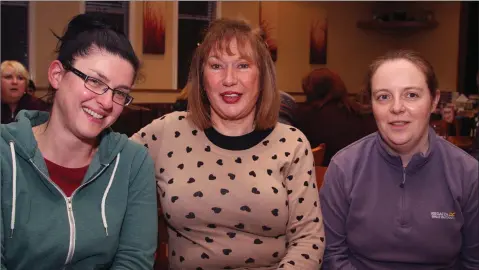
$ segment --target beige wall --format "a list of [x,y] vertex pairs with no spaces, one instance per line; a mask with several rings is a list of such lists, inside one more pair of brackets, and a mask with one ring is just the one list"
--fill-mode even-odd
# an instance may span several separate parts
[[53,30],[56,34],[61,36],[69,20],[74,16],[80,13],[80,2],[62,2],[36,1],[31,3],[30,19],[33,21],[29,24],[33,27],[30,44],[30,54],[33,71],[35,82],[38,87],[47,87],[48,85],[47,72],[50,62],[56,58],[54,51],[58,40],[54,36],[50,30]]
[[[357,20],[370,18],[372,10],[375,6],[375,2],[262,2],[263,16],[273,23],[273,32],[278,44],[278,59],[276,63],[279,89],[287,91],[301,92],[301,78],[314,68],[318,67],[309,64],[309,32],[311,19],[325,15],[328,19],[328,35],[327,66],[340,74],[345,82],[350,92],[357,92],[361,89],[367,66],[376,57],[393,48],[409,48],[417,50],[424,54],[433,64],[439,77],[441,89],[456,91],[457,75],[460,2],[431,2],[415,3],[419,7],[425,7],[433,10],[440,25],[435,29],[421,32],[408,36],[393,36],[356,28]],[[134,48],[143,63],[144,82],[136,86],[140,91],[134,92],[135,102],[169,102],[175,100],[176,94],[168,92],[152,91],[154,89],[172,89],[176,87],[176,54],[177,4],[173,2],[165,2],[164,14],[166,19],[166,51],[164,55],[143,55],[141,51],[142,45],[142,14],[143,2],[133,0],[130,4],[130,37]],[[34,25],[32,60],[36,82],[39,87],[46,87],[48,83],[46,73],[49,63],[54,57],[53,51],[57,42],[49,29],[61,34],[69,19],[81,11],[82,2],[52,2],[36,1],[31,13]],[[254,27],[259,25],[260,1],[227,1],[219,3],[220,13],[222,17],[247,19]]]

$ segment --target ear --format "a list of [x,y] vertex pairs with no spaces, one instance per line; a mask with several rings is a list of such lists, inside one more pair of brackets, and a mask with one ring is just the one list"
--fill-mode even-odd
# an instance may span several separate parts
[[50,84],[54,89],[58,89],[60,83],[65,73],[64,71],[65,71],[61,62],[57,60],[54,60],[50,65],[48,69],[48,79]]
[[432,104],[431,113],[435,112],[440,99],[440,91],[438,88],[435,92],[435,95],[431,98],[433,98],[432,100]]

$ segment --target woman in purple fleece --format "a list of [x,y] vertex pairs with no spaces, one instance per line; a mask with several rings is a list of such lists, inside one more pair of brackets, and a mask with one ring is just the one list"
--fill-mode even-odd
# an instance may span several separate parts
[[438,136],[429,126],[429,116],[435,109],[439,99],[437,80],[431,65],[416,52],[402,50],[389,53],[373,62],[368,73],[368,87],[378,131],[346,147],[334,156],[328,168],[320,195],[326,235],[326,246],[323,269],[408,269],[479,269],[479,163],[470,155]]

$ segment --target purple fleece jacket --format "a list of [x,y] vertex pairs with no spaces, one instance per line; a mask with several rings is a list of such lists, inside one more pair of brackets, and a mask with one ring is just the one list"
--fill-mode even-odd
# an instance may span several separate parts
[[395,269],[413,270],[420,269],[479,269],[479,162],[454,145],[439,137],[430,128],[429,133],[430,146],[427,154],[415,154],[407,167],[403,168],[400,158],[389,151],[380,135],[376,132],[346,147],[334,156],[328,168],[320,195],[326,235],[326,246],[323,269],[366,269],[370,270]]

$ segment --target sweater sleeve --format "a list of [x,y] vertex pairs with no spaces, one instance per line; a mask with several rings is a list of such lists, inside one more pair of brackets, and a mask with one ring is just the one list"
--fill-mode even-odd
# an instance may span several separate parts
[[116,270],[121,270],[134,269],[143,270],[152,269],[154,262],[154,254],[157,247],[157,232],[158,228],[157,223],[157,200],[155,188],[154,167],[152,160],[144,150],[134,159],[139,161],[137,172],[130,182],[130,186],[128,194],[128,201],[127,208],[123,222],[120,237],[118,249],[114,259],[113,266],[109,269]]
[[340,169],[332,159],[326,172],[323,184],[320,193],[321,207],[324,218],[324,223],[327,242],[324,259],[323,269],[339,269],[348,270],[357,269],[348,261],[348,251],[346,225],[346,221],[349,211],[349,207],[346,195],[343,187],[344,175]]
[[286,233],[287,245],[286,255],[279,264],[279,269],[319,269],[321,264],[324,251],[324,235],[323,220],[320,207],[318,189],[316,186],[316,181],[313,157],[309,143],[304,137],[302,142],[295,153],[285,179],[284,179],[288,193],[289,216]]
[[462,245],[460,257],[462,269],[472,270],[473,269],[479,269],[479,173],[477,165],[476,168],[472,174],[472,185],[467,190],[469,193],[463,212],[464,218],[464,223],[462,231],[463,244]]

